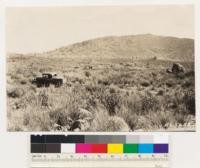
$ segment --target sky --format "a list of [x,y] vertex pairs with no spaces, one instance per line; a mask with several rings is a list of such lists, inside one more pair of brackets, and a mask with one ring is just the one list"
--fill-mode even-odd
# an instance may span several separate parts
[[44,52],[78,42],[99,37],[110,36],[132,35],[139,34],[151,34],[167,36],[172,36],[184,38],[194,38],[194,6],[190,5],[135,5],[131,6],[77,6],[71,7],[67,6],[63,7],[11,7],[6,8],[6,52],[24,53]]

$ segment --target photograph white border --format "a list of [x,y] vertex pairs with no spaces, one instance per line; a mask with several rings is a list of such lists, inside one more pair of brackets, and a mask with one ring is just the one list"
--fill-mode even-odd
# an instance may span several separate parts
[[[199,58],[200,52],[200,1],[194,0],[47,0],[0,0],[0,57],[1,55],[0,64],[0,100],[1,104],[0,109],[0,150],[8,150],[4,156],[1,165],[8,168],[15,167],[25,168],[29,166],[28,154],[29,152],[29,135],[32,134],[96,134],[100,135],[111,134],[126,135],[130,134],[134,135],[139,135],[148,134],[153,135],[164,134],[171,135],[172,139],[172,168],[189,168],[187,167],[195,168],[199,168],[199,160],[198,158],[199,154],[197,148],[200,148],[199,140],[200,138],[199,126],[200,120],[200,116],[199,112],[200,106],[200,65],[200,56]],[[6,63],[5,40],[5,8],[12,6],[54,6],[73,6],[92,5],[90,6],[102,5],[106,6],[107,5],[146,5],[157,4],[161,5],[164,4],[195,4],[195,77],[196,111],[196,132],[186,133],[188,132],[130,132],[126,133],[122,132],[78,132],[80,133],[74,132],[67,133],[59,132],[7,132],[7,121],[6,98]],[[182,152],[183,146],[188,153],[193,153],[189,156]],[[10,145],[10,150],[6,149],[6,145]],[[187,146],[189,141],[191,146]],[[25,150],[28,153],[25,156]],[[12,152],[14,148],[16,151]],[[26,158],[26,164],[25,161]]]

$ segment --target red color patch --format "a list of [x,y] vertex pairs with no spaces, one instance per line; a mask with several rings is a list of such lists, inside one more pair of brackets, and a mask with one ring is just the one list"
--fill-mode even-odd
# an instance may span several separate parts
[[107,153],[107,144],[92,144],[92,153]]

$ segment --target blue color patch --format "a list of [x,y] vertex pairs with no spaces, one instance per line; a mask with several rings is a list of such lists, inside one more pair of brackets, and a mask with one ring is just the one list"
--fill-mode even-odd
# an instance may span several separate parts
[[154,153],[154,149],[153,151],[154,147],[153,149],[153,144],[138,144],[138,153]]

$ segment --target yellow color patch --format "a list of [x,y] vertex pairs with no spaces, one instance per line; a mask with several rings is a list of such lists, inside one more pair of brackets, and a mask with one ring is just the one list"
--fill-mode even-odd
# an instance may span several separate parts
[[107,149],[108,147],[107,151],[108,149],[108,153],[123,153],[123,144],[108,144]]

